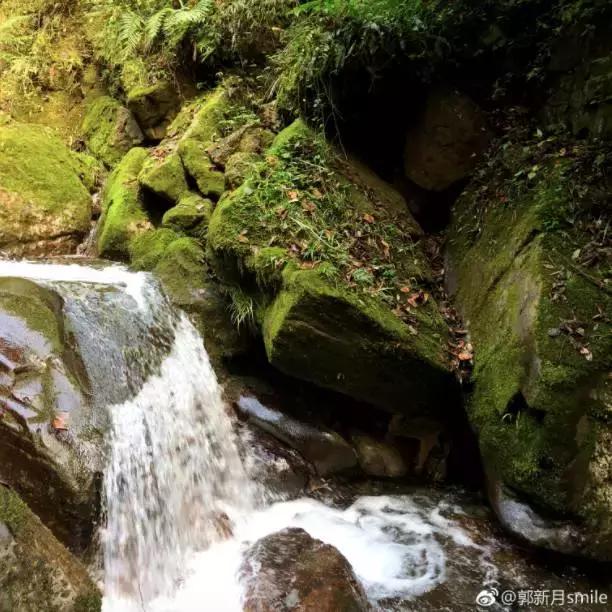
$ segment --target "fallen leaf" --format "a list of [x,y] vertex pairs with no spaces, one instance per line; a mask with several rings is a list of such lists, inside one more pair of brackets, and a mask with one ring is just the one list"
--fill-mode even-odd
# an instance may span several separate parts
[[374,223],[375,219],[374,218],[371,214],[365,213],[364,212],[363,219],[366,223],[370,224]]
[[295,202],[299,201],[299,192],[295,190],[291,190],[287,192],[288,197],[290,202]]
[[457,356],[460,361],[470,361],[473,357],[472,353],[465,351],[463,351]]
[[52,427],[57,431],[64,431],[68,430],[68,426],[69,414],[68,412],[58,412],[52,422]]

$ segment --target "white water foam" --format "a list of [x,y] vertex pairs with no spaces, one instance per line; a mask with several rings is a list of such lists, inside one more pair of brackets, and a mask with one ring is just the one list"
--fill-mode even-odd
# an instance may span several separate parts
[[373,604],[387,598],[411,600],[431,590],[445,581],[447,560],[443,543],[450,539],[459,546],[473,549],[474,556],[485,556],[488,551],[471,540],[468,534],[455,523],[440,514],[440,504],[426,509],[408,496],[369,496],[360,498],[346,510],[332,508],[312,499],[303,499],[275,504],[265,509],[253,512],[236,523],[233,538],[213,544],[206,550],[192,555],[184,581],[172,599],[162,597],[150,602],[147,608],[151,612],[199,612],[204,609],[222,612],[241,612],[243,589],[237,578],[245,549],[258,539],[288,527],[302,528],[312,536],[337,548],[349,561]]

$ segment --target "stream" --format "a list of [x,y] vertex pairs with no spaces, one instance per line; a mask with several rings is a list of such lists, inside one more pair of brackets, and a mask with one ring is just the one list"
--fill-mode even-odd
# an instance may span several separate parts
[[[69,260],[61,263],[0,262],[0,275],[28,278],[55,289],[63,298],[65,313],[87,365],[101,362],[91,377],[95,408],[105,413],[91,416],[106,429],[103,499],[105,521],[99,532],[104,566],[100,579],[104,594],[103,612],[230,612],[242,610],[244,585],[239,572],[245,550],[258,539],[287,527],[300,527],[312,536],[336,547],[348,559],[375,610],[442,610],[475,609],[480,591],[534,589],[590,592],[598,583],[568,563],[552,566],[503,537],[479,496],[456,488],[441,489],[401,487],[372,482],[333,485],[299,499],[285,499],[267,489],[257,480],[257,470],[241,458],[250,456],[249,437],[239,434],[199,333],[184,313],[172,307],[154,279],[148,274],[131,272],[121,266]],[[564,610],[601,610],[606,606],[565,604]],[[515,609],[494,602],[488,609]]]

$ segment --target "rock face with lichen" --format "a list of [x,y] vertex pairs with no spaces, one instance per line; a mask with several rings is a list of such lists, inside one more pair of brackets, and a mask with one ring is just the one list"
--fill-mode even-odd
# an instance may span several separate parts
[[101,608],[101,594],[89,576],[85,568],[52,534],[13,491],[0,484],[0,609],[15,612],[27,612],[37,610],[52,612],[98,612]]
[[6,278],[0,280],[0,440],[0,480],[14,488],[64,543],[79,550],[85,547],[91,535],[96,514],[97,487],[93,472],[84,460],[73,439],[74,423],[87,408],[87,377],[78,353],[74,350],[62,316],[62,300],[57,294],[26,280]]
[[419,243],[420,231],[399,194],[357,163],[342,161],[299,120],[279,134],[266,154],[267,165],[259,167],[238,189],[225,195],[215,209],[209,224],[208,254],[218,275],[226,284],[237,287],[252,305],[253,319],[261,329],[269,362],[284,372],[392,411],[417,412],[444,409],[444,399],[453,389],[445,358],[447,328],[428,289],[432,278]]
[[51,131],[44,127],[26,124],[10,123],[0,126],[0,251],[8,254],[21,255],[68,253],[74,250],[89,229],[91,214],[91,198],[79,175],[81,168],[79,161]]
[[[551,138],[544,142],[525,140],[500,146],[478,177],[457,203],[449,236],[450,287],[469,327],[476,352],[473,392],[468,405],[469,416],[478,433],[480,446],[492,488],[505,487],[545,516],[570,522],[572,527],[535,541],[539,545],[605,560],[612,560],[612,482],[608,457],[612,454],[610,420],[611,400],[610,377],[612,337],[608,315],[612,306],[609,289],[604,283],[606,254],[602,216],[606,211],[609,189],[606,168],[596,163],[589,145],[569,144]],[[520,525],[503,512],[512,505],[497,504],[499,516],[510,529],[529,539],[523,512]]]

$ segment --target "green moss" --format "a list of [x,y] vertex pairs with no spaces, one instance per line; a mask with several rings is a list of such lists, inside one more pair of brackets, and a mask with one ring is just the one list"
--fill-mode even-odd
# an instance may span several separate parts
[[588,465],[593,440],[577,436],[579,423],[586,418],[589,422],[602,419],[602,401],[592,390],[611,365],[612,337],[609,324],[597,314],[612,307],[610,296],[597,286],[603,270],[598,264],[586,271],[580,264],[580,253],[592,240],[602,179],[592,161],[602,153],[576,147],[571,158],[564,153],[571,146],[550,140],[530,147],[531,142],[517,145],[522,155],[512,155],[512,145],[499,148],[504,162],[495,157],[458,203],[450,231],[449,258],[457,289],[456,300],[467,321],[476,350],[474,377],[475,389],[469,405],[469,416],[479,434],[481,449],[488,464],[502,480],[540,507],[557,513],[574,513],[586,519],[584,503],[576,492],[586,477],[583,468],[578,468],[577,457],[587,457],[582,465]]
[[191,137],[182,139],[177,149],[185,169],[191,178],[196,182],[198,189],[203,196],[218,199],[225,190],[225,178],[223,173],[217,170],[209,157],[207,150],[208,145],[204,142],[199,141]]
[[[428,291],[429,271],[417,241],[420,234],[400,195],[356,163],[345,162],[300,120],[282,132],[267,153],[266,162],[256,165],[243,185],[222,197],[210,220],[207,245],[211,264],[222,281],[246,294],[262,331],[269,361],[283,371],[387,408],[409,409],[401,395],[414,397],[413,409],[422,411],[440,388],[452,393],[447,376],[445,350],[447,329],[432,298],[416,308],[404,308],[407,297],[420,289]],[[421,373],[416,378],[431,378],[432,386],[424,390],[405,377],[405,368]],[[350,361],[357,363],[351,370]]]
[[159,81],[150,85],[136,86],[128,92],[127,101],[127,105],[131,112],[133,112],[140,126],[144,129],[153,128],[164,122],[168,122],[170,118],[178,109],[180,105],[180,101],[178,93],[173,83],[163,81]]
[[189,190],[185,177],[185,173],[181,159],[177,153],[173,152],[167,153],[163,147],[159,147],[154,154],[147,158],[139,175],[139,181],[142,186],[169,202],[177,203]]
[[205,199],[194,193],[191,193],[182,197],[176,206],[167,211],[164,215],[162,221],[162,226],[200,238],[204,237],[208,227],[208,223],[213,211],[214,205],[211,200]]
[[47,610],[51,612],[60,612],[67,610],[97,612],[101,609],[101,596],[82,565],[58,542],[14,492],[4,486],[0,486],[0,522],[7,526],[14,540],[14,544],[5,548],[0,556],[0,604],[5,605],[12,610]]
[[238,151],[230,156],[227,161],[225,167],[225,185],[227,189],[234,189],[240,186],[253,171],[254,167],[262,160],[259,155],[255,153],[245,152]]
[[197,242],[190,238],[183,237],[177,239],[170,243],[154,268],[155,275],[161,280],[166,291],[174,302],[184,308],[188,309],[201,300],[201,293],[205,287],[207,269],[204,252]]
[[140,191],[137,177],[148,155],[147,150],[140,148],[135,148],[130,151],[109,177],[102,198],[102,215],[100,222],[97,243],[99,253],[102,257],[111,258],[126,259],[129,254],[130,242],[138,235],[150,228],[150,224],[140,199]]
[[91,194],[95,193],[103,182],[106,175],[103,165],[94,157],[84,152],[73,152],[74,168],[81,181]]
[[82,124],[82,133],[90,151],[109,167],[114,167],[131,148],[142,143],[144,137],[134,119],[127,109],[122,106],[118,101],[108,96],[102,96],[97,98],[90,104]]
[[88,231],[91,214],[91,200],[88,191],[75,171],[75,161],[71,153],[51,131],[38,126],[23,124],[0,125],[0,247],[69,235],[81,237]]
[[135,269],[148,271],[152,271],[163,258],[170,244],[181,237],[175,231],[165,228],[161,228],[145,232],[133,239],[130,244],[130,252],[132,264]]

